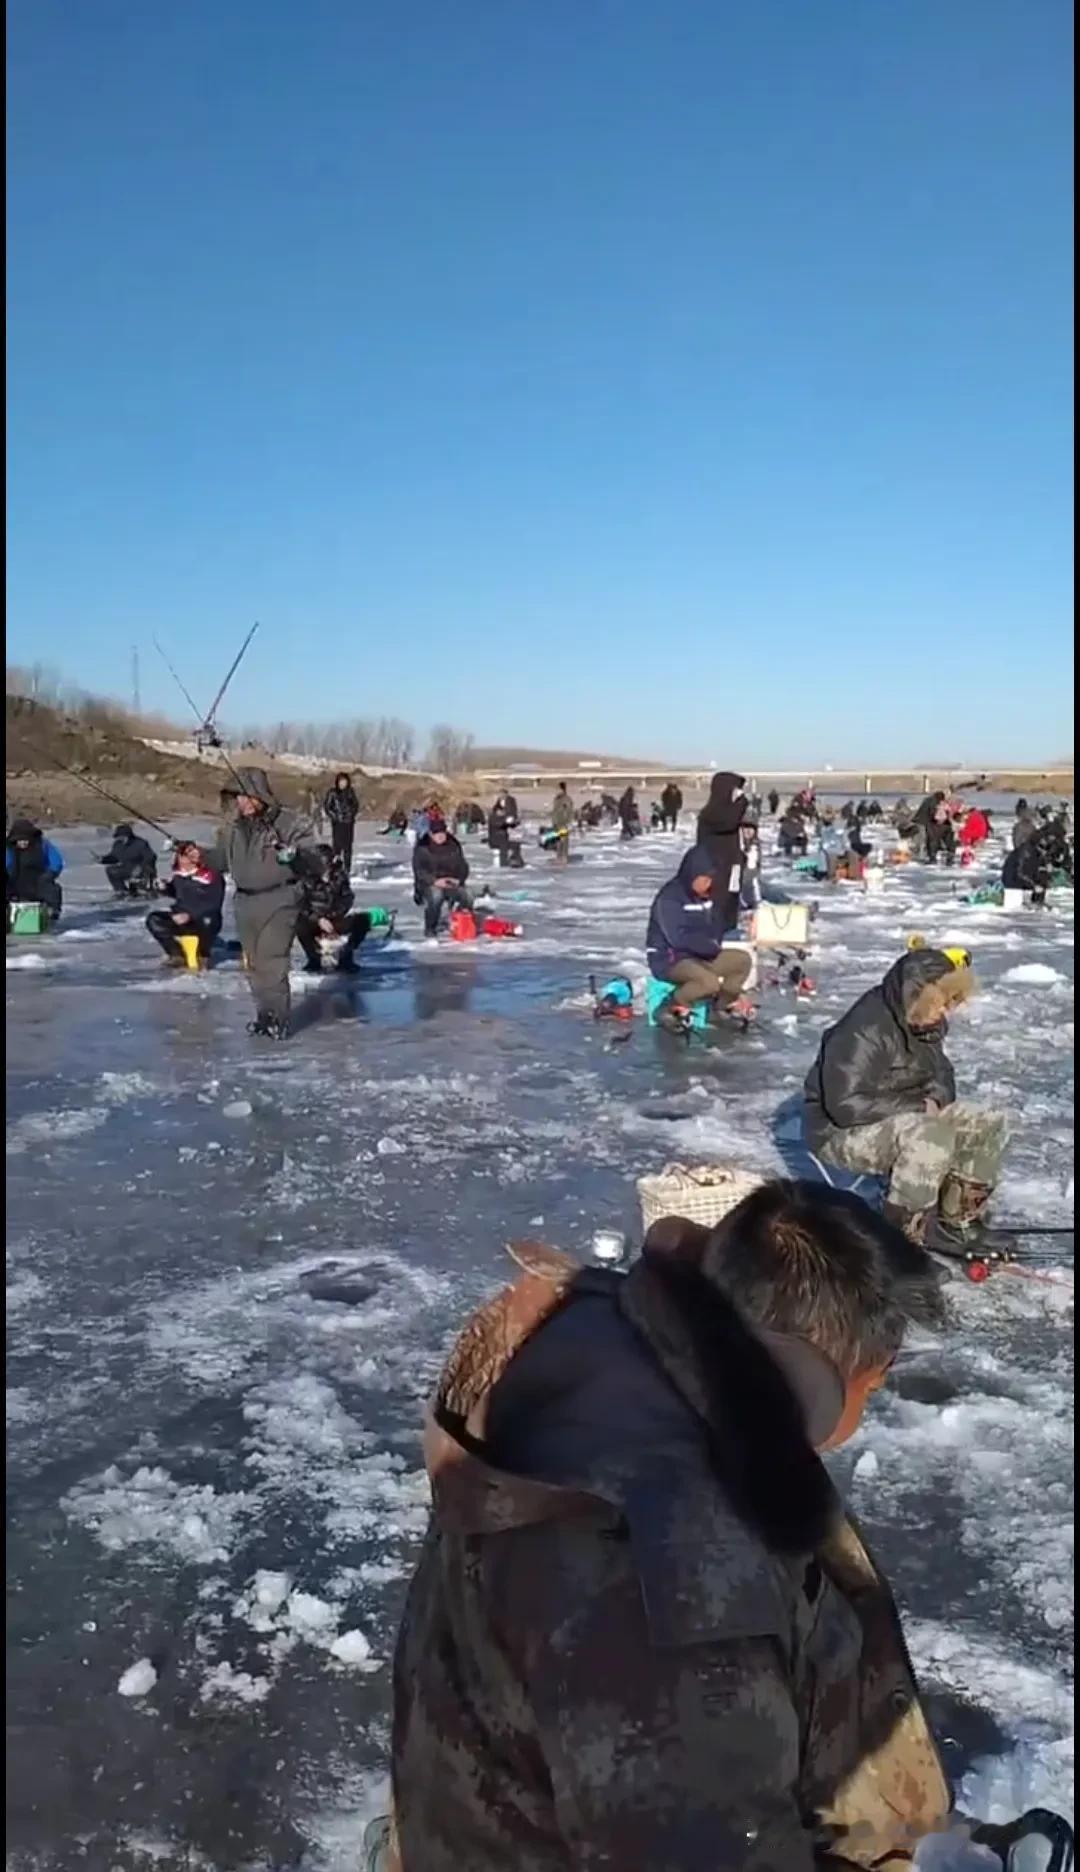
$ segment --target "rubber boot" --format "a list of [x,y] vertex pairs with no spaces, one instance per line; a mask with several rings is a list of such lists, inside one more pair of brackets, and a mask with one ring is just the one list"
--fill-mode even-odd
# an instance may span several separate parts
[[883,1217],[905,1235],[908,1240],[919,1246],[926,1246],[930,1211],[910,1211],[888,1200],[883,1205]]
[[689,1009],[678,1007],[669,1002],[658,1012],[655,1023],[666,1032],[687,1039],[691,1033]]
[[931,1217],[925,1244],[935,1252],[965,1259],[975,1258],[1008,1259],[1011,1245],[1008,1237],[990,1228],[984,1217],[993,1192],[991,1187],[962,1178],[950,1172],[940,1190],[937,1210]]
[[349,974],[359,973],[359,967],[354,954],[351,950],[345,950],[340,957],[336,965],[338,972]]

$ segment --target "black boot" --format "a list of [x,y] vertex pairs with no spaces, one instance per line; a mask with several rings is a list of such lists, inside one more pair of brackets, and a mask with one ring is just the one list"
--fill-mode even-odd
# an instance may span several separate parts
[[1009,1259],[1011,1247],[1010,1238],[989,1226],[986,1213],[993,1192],[990,1187],[949,1173],[942,1186],[936,1211],[931,1217],[927,1233],[927,1246],[939,1253],[963,1259]]
[[337,971],[349,974],[355,974],[360,971],[353,950],[347,949],[341,955],[337,963]]
[[305,964],[303,972],[306,974],[320,975],[324,972],[322,962],[314,958],[309,958]]
[[288,1038],[289,1029],[287,1023],[265,1010],[259,1012],[254,1020],[248,1024],[248,1031],[252,1036],[267,1038],[280,1041]]

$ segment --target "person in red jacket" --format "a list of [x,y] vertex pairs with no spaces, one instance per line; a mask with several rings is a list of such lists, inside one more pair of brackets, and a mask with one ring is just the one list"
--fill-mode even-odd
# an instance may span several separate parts
[[968,812],[959,833],[959,841],[962,846],[973,849],[986,841],[989,837],[991,830],[991,814],[976,806]]

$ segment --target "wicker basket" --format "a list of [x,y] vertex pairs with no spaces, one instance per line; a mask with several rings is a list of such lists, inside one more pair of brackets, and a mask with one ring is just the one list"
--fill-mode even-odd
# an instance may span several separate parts
[[765,1181],[760,1174],[718,1165],[690,1166],[670,1164],[663,1171],[642,1176],[637,1183],[645,1232],[657,1221],[670,1216],[680,1217],[711,1228]]

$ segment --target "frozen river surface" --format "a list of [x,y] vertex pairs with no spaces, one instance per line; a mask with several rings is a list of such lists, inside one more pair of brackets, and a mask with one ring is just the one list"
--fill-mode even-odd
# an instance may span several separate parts
[[[499,906],[525,922],[524,942],[430,949],[420,943],[402,849],[366,836],[357,854],[358,899],[400,909],[400,940],[364,957],[358,982],[297,977],[297,1034],[287,1049],[264,1049],[245,1034],[250,999],[235,961],[208,978],[162,972],[138,910],[104,906],[92,834],[67,835],[67,917],[52,940],[8,942],[8,1370],[9,1759],[8,1868],[351,1870],[384,1775],[394,1620],[426,1508],[418,1432],[421,1403],[449,1336],[472,1305],[507,1276],[506,1241],[536,1235],[581,1253],[598,1224],[637,1229],[634,1177],[671,1159],[715,1159],[777,1170],[777,1112],[798,1089],[822,1027],[888,967],[912,931],[969,944],[987,992],[956,1024],[951,1044],[964,1092],[1015,1115],[1002,1213],[1021,1221],[1072,1224],[1072,899],[1019,917],[962,903],[972,874],[904,870],[875,898],[845,886],[817,893],[813,1001],[766,983],[759,1031],[688,1050],[636,1021],[630,1035],[589,1018],[587,975],[643,970],[644,913],[682,845],[649,835],[629,851],[599,833],[570,867],[501,875]],[[958,1282],[948,1340],[909,1351],[836,1470],[893,1573],[952,1765],[979,1811],[1071,1802],[1071,1261],[1044,1282],[1001,1276],[980,1290]]]

